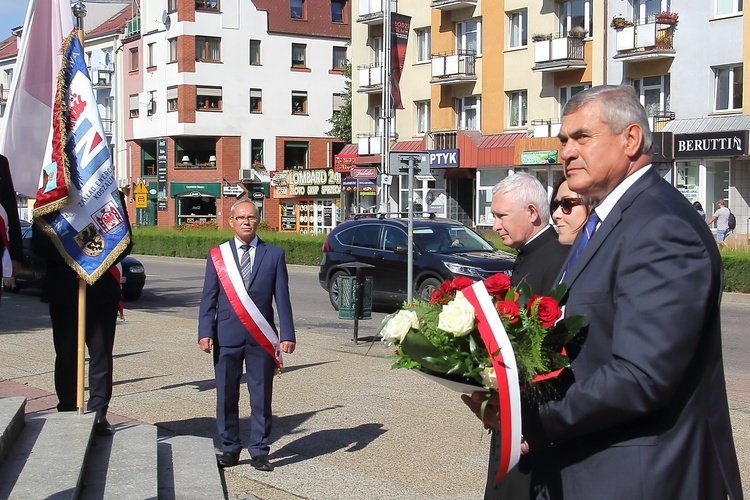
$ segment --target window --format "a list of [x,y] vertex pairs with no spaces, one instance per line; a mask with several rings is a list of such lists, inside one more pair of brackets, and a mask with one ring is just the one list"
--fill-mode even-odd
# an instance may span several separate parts
[[251,139],[251,159],[253,165],[264,165],[264,143],[263,139]]
[[178,102],[178,88],[175,86],[167,88],[167,111],[169,112],[177,110]]
[[130,118],[135,118],[139,117],[139,101],[138,94],[131,94],[129,97],[129,104],[130,102],[129,110],[129,114]]
[[457,100],[457,128],[465,130],[480,130],[480,98],[477,96],[469,96]]
[[220,62],[220,43],[221,39],[216,37],[196,37],[196,60],[214,62]]
[[508,13],[509,21],[509,48],[515,48],[527,46],[527,13],[525,9],[519,11]]
[[308,168],[309,163],[308,158],[309,143],[306,141],[284,141],[284,169],[301,169]]
[[380,66],[383,55],[383,41],[382,37],[374,37],[370,39],[369,45],[372,49],[373,52],[372,57],[372,61],[376,66]]
[[345,23],[346,21],[344,17],[345,13],[345,0],[331,0],[331,18],[332,22],[337,23]]
[[417,121],[416,133],[419,135],[423,135],[429,132],[430,128],[430,101],[423,101],[421,102],[416,102],[416,123]]
[[347,58],[347,47],[333,47],[333,58],[332,69],[336,71],[343,71],[345,67]]
[[292,19],[305,19],[306,17],[305,0],[290,0],[290,15]]
[[256,89],[250,88],[250,113],[262,113],[262,89]]
[[509,127],[519,127],[527,125],[527,91],[508,92],[509,104]]
[[147,46],[147,52],[148,62],[147,67],[152,68],[150,67],[155,67],[156,65],[154,57],[155,43],[149,43]]
[[477,55],[481,55],[481,23],[477,20],[471,20],[469,21],[457,23],[456,27],[457,49],[465,51],[472,51]]
[[292,68],[306,68],[306,44],[292,44]]
[[261,44],[260,40],[250,40],[250,51],[249,49],[250,57],[250,61],[249,61],[251,65],[261,65],[261,57],[260,48]]
[[168,0],[168,5],[167,9],[169,13],[177,11],[177,8],[178,0]]
[[429,61],[431,57],[430,36],[430,29],[428,28],[414,30],[415,31],[417,47],[417,62],[422,62]]
[[156,93],[156,91],[149,91],[149,100],[147,104],[147,116],[151,116],[155,114],[157,106]]
[[219,4],[218,0],[195,0],[195,10],[219,10]]
[[584,84],[582,85],[578,85],[567,87],[561,87],[560,90],[560,99],[559,97],[560,111],[559,116],[562,117],[562,111],[566,103],[574,96],[578,93],[589,88],[591,86],[588,84]]
[[742,110],[742,65],[728,67],[714,68],[715,76],[715,111]]
[[640,101],[646,110],[648,116],[653,116],[661,111],[666,111],[670,109],[670,74],[660,76],[652,76],[634,80],[633,85],[640,98]]
[[567,36],[573,27],[582,27],[587,33],[588,38],[593,36],[593,15],[592,0],[568,0],[557,4],[559,23],[559,31],[563,36]]
[[292,91],[292,114],[298,115],[303,114],[307,114],[307,91]]
[[197,87],[197,110],[203,110],[220,111],[222,108],[222,87]]
[[169,62],[176,62],[177,60],[177,51],[178,49],[177,38],[173,38],[168,40],[169,50]]
[[134,72],[139,70],[139,51],[138,47],[134,47],[130,49],[130,72]]
[[332,114],[334,114],[340,110],[340,109],[344,104],[344,98],[342,94],[333,94],[332,99]]
[[743,0],[716,0],[716,15],[718,16],[735,14],[743,12]]

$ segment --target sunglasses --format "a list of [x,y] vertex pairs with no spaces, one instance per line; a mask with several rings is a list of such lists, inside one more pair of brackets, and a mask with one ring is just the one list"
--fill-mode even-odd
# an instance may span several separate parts
[[573,207],[582,205],[583,203],[581,199],[577,198],[564,197],[560,200],[552,200],[550,207],[553,214],[559,207],[564,215],[570,215],[572,211]]

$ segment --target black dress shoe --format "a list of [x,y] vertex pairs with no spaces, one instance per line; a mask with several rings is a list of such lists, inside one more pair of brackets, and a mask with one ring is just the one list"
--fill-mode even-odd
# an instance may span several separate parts
[[217,458],[217,462],[219,467],[223,468],[235,466],[238,463],[240,454],[239,452],[235,453],[229,452],[224,452]]
[[96,420],[94,427],[94,431],[96,435],[103,436],[112,436],[114,433],[113,429],[111,425],[107,420],[106,417],[101,417]]
[[269,462],[268,457],[264,455],[262,455],[255,457],[251,458],[250,463],[254,468],[260,471],[264,471],[269,472],[274,470],[273,465]]

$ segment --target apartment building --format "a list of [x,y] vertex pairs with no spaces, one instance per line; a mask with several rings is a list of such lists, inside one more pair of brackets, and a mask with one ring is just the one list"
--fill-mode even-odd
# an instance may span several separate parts
[[[726,198],[740,221],[750,221],[747,204],[748,194],[747,137],[750,121],[742,95],[746,86],[741,73],[748,52],[741,40],[748,27],[741,0],[609,0],[603,3],[591,0],[537,1],[433,0],[429,3],[361,0],[352,30],[353,84],[353,130],[358,142],[345,148],[348,163],[391,170],[390,160],[379,156],[386,148],[383,126],[387,117],[392,123],[387,148],[390,152],[426,152],[432,176],[419,176],[414,192],[413,205],[479,228],[489,228],[494,220],[489,210],[492,186],[513,171],[532,172],[549,188],[562,176],[557,136],[563,106],[572,96],[590,86],[607,83],[632,85],[640,95],[655,135],[654,165],[691,201],[700,201],[710,213],[717,199]],[[408,46],[399,90],[405,107],[382,114],[385,62],[383,38],[388,26],[384,21],[386,8],[410,19]],[[387,192],[364,208],[395,211],[407,209],[406,175],[377,186]]]
[[163,2],[141,2],[139,18],[134,19],[123,42],[124,92],[126,148],[122,155],[132,174],[133,185],[147,194],[147,207],[137,209],[136,222],[167,227],[177,224],[216,223],[220,228],[228,225],[230,207],[240,195],[250,195],[270,227],[302,233],[328,231],[339,221],[340,176],[333,170],[333,158],[345,144],[324,134],[331,128],[330,119],[345,87],[343,74],[350,31],[348,2],[333,0],[293,0],[281,2],[273,0],[171,0]]
[[609,28],[608,52],[610,63],[608,81],[633,85],[640,94],[642,102],[652,120],[653,129],[662,132],[658,146],[663,149],[662,161],[654,162],[661,174],[690,200],[700,202],[709,215],[715,211],[719,199],[727,200],[738,221],[735,237],[746,237],[750,223],[748,204],[750,192],[750,163],[748,159],[748,136],[750,128],[750,107],[743,99],[749,84],[743,77],[743,67],[748,58],[748,50],[743,41],[743,33],[748,33],[748,19],[743,13],[741,0],[672,0],[632,0],[632,2],[609,1],[610,11],[625,22]]

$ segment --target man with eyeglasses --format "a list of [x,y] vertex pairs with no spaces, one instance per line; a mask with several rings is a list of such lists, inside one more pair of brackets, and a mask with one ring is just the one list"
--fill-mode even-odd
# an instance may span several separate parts
[[[249,464],[261,471],[272,471],[274,467],[268,460],[270,435],[272,426],[272,385],[274,373],[280,372],[282,364],[281,353],[294,353],[296,342],[284,250],[261,240],[257,235],[260,218],[257,207],[251,200],[244,198],[234,203],[230,211],[230,223],[235,235],[231,240],[211,249],[207,263],[199,314],[199,348],[213,356],[217,393],[217,426],[221,441],[221,454],[217,459],[219,467],[231,467],[238,463],[242,446],[239,431],[239,393],[244,361],[251,410],[249,439],[246,444],[251,458]],[[274,322],[274,300],[279,319],[278,331]]]
[[[546,294],[555,286],[557,276],[566,258],[569,248],[560,244],[555,231],[549,224],[550,219],[549,204],[546,189],[535,176],[527,173],[517,173],[507,177],[494,187],[491,208],[494,219],[493,229],[502,239],[504,244],[518,251],[510,283],[515,286],[523,282],[529,285],[534,294]],[[500,433],[493,430],[491,440],[490,457],[485,494],[485,499],[526,498],[530,497],[530,483],[529,470],[525,458],[500,481],[495,481],[500,463]],[[476,415],[482,415],[481,406],[485,399],[483,391],[475,391],[472,397],[463,394],[462,399]]]

